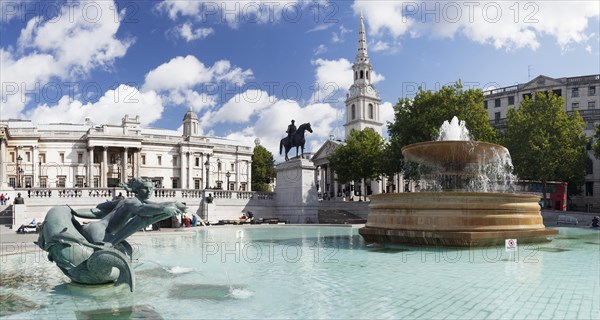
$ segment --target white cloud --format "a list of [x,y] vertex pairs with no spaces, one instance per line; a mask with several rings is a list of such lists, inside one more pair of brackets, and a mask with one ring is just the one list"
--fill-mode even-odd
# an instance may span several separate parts
[[109,90],[96,102],[83,104],[80,100],[75,100],[68,96],[63,96],[56,105],[51,105],[44,104],[26,112],[25,117],[30,119],[35,123],[55,123],[59,122],[76,123],[83,123],[84,119],[88,117],[95,123],[110,124],[119,124],[124,114],[137,115],[143,115],[140,119],[142,125],[146,126],[159,119],[163,110],[163,106],[160,97],[153,91],[143,92],[139,92],[136,88],[124,85],[121,85],[114,90]]
[[496,48],[510,50],[522,48],[538,49],[540,45],[539,39],[543,36],[550,36],[556,39],[556,43],[565,51],[572,43],[585,44],[590,40],[590,35],[585,33],[590,21],[600,17],[600,3],[596,1],[557,1],[523,2],[486,1],[470,2],[441,1],[431,2],[396,1],[361,1],[354,1],[353,10],[357,15],[362,11],[368,25],[368,32],[378,37],[388,34],[395,38],[407,35],[413,37],[428,36],[452,38],[458,35],[463,35],[475,42],[492,45]]
[[327,48],[324,44],[320,44],[315,50],[314,48],[314,55],[320,55],[326,53],[328,49]]
[[41,17],[35,17],[28,21],[27,25],[21,32],[18,42],[20,50],[32,49],[36,51],[52,54],[58,67],[73,75],[86,74],[91,70],[98,67],[110,67],[116,58],[123,57],[129,47],[134,42],[130,39],[122,40],[116,38],[116,34],[120,26],[120,21],[125,14],[124,10],[119,13],[116,20],[114,11],[115,5],[113,1],[81,1],[76,5],[62,6],[60,15],[57,19],[47,20]]
[[392,103],[388,102],[383,102],[380,106],[380,119],[383,124],[384,124],[383,129],[383,134],[385,138],[387,135],[387,122],[394,122],[395,113],[394,112],[394,106]]
[[176,30],[180,36],[188,42],[203,39],[215,33],[213,28],[198,28],[194,29],[191,23],[188,22],[176,28]]
[[[37,97],[23,94],[24,89],[37,91],[47,85],[52,85],[51,80],[77,80],[88,75],[90,71],[99,68],[109,69],[117,58],[123,57],[134,40],[129,39],[121,40],[116,35],[125,11],[116,14],[112,8],[116,7],[113,1],[80,1],[61,8],[60,14],[50,20],[35,16],[29,20],[19,36],[16,50],[10,48],[0,48],[1,61],[0,76],[4,85],[0,95],[3,102],[0,112],[2,118],[19,116],[24,107]],[[106,14],[97,14],[99,11]]]
[[[318,90],[313,94],[312,101],[319,102],[334,103],[334,100],[343,98],[338,97],[338,93],[345,93],[353,83],[353,78],[352,63],[344,58],[337,60],[329,60],[319,58],[311,62],[316,67],[315,74],[315,81],[318,86]],[[375,72],[374,71],[371,77],[374,84],[385,79],[383,76]]]
[[244,92],[237,94],[228,101],[217,111],[211,114],[210,118],[205,116],[202,120],[207,120],[202,124],[207,125],[209,121],[211,127],[219,123],[242,123],[247,122],[254,113],[256,113],[270,105],[275,98],[269,96],[267,92],[259,90],[248,90]]
[[334,25],[335,24],[330,23],[328,24],[320,24],[306,31],[306,33],[310,33],[314,32],[323,31],[328,29]]
[[183,1],[179,0],[165,0],[156,5],[159,11],[165,12],[173,21],[180,17],[191,17],[203,22],[210,21],[214,21],[220,23],[226,23],[233,28],[237,28],[242,23],[272,23],[284,20],[289,21],[296,20],[302,15],[305,8],[313,2],[306,0],[280,0],[276,1],[264,0],[242,0],[217,2],[209,0]]
[[332,32],[332,42],[335,43],[341,43],[345,41],[345,34],[349,33],[353,30],[345,28],[343,25],[340,25],[339,30],[338,32]]

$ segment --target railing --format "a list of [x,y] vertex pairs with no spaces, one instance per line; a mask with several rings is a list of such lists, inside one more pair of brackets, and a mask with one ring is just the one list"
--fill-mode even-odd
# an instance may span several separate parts
[[500,88],[488,90],[483,92],[484,96],[493,95],[498,94],[511,92],[519,90],[518,89],[518,85],[514,85],[514,86]]
[[567,83],[575,83],[580,82],[595,81],[600,80],[600,75],[588,75],[590,76],[585,76],[577,77],[567,78]]
[[[118,187],[110,188],[29,188],[15,189],[15,192],[21,193],[24,198],[36,199],[51,198],[67,198],[71,197],[76,198],[112,198],[116,196],[120,193],[126,197],[135,197],[134,193]],[[206,189],[159,189],[154,189],[154,198],[180,198],[201,199],[211,193],[213,198],[220,199],[242,199],[265,200],[273,200],[275,193],[271,192],[237,191],[218,190]]]

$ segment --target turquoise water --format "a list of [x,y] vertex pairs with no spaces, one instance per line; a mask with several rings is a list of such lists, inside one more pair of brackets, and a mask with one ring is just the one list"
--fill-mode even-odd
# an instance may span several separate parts
[[194,233],[137,236],[130,238],[135,250],[136,289],[132,294],[126,286],[104,286],[88,287],[71,284],[55,265],[47,261],[43,252],[2,256],[0,296],[0,314],[3,319],[24,318],[89,319],[98,317],[167,319],[228,318],[338,318],[376,319],[391,318],[422,319],[600,319],[600,231],[571,228],[559,228],[560,234],[550,243],[536,245],[519,245],[517,253],[508,253],[501,247],[463,250],[404,246],[384,247],[370,247],[359,237],[357,228],[341,227],[250,226],[201,228]]

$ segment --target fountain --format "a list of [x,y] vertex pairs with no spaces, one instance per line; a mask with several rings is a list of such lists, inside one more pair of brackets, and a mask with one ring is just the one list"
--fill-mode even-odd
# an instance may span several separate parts
[[403,243],[466,247],[504,244],[505,239],[516,238],[519,243],[546,242],[551,240],[550,236],[557,234],[557,230],[546,230],[540,213],[539,196],[526,194],[514,194],[512,167],[509,151],[500,145],[484,142],[469,140],[469,135],[464,123],[454,117],[451,122],[445,122],[440,129],[438,141],[424,142],[405,146],[401,152],[407,160],[418,164],[421,176],[417,184],[419,192],[410,193],[380,194],[371,196],[370,212],[366,226],[360,229],[359,233],[368,241],[387,243]]

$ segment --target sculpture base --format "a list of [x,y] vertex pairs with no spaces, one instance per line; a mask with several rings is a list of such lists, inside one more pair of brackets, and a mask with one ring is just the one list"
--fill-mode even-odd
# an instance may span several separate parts
[[370,210],[366,226],[358,231],[367,241],[383,243],[400,243],[467,247],[480,246],[503,245],[505,239],[516,238],[519,243],[544,242],[551,241],[551,236],[557,234],[558,230],[546,230],[540,213],[539,197],[530,195],[491,193],[442,192],[423,192],[419,193],[380,194],[371,196]]
[[548,242],[552,240],[552,236],[558,234],[558,230],[549,230],[545,229],[539,230],[515,231],[471,232],[467,231],[459,232],[453,232],[443,231],[439,232],[431,231],[417,231],[364,227],[359,229],[359,233],[367,242],[406,244],[459,247],[468,247],[487,246],[504,245],[505,239],[512,238],[518,239],[518,243],[533,243]]

